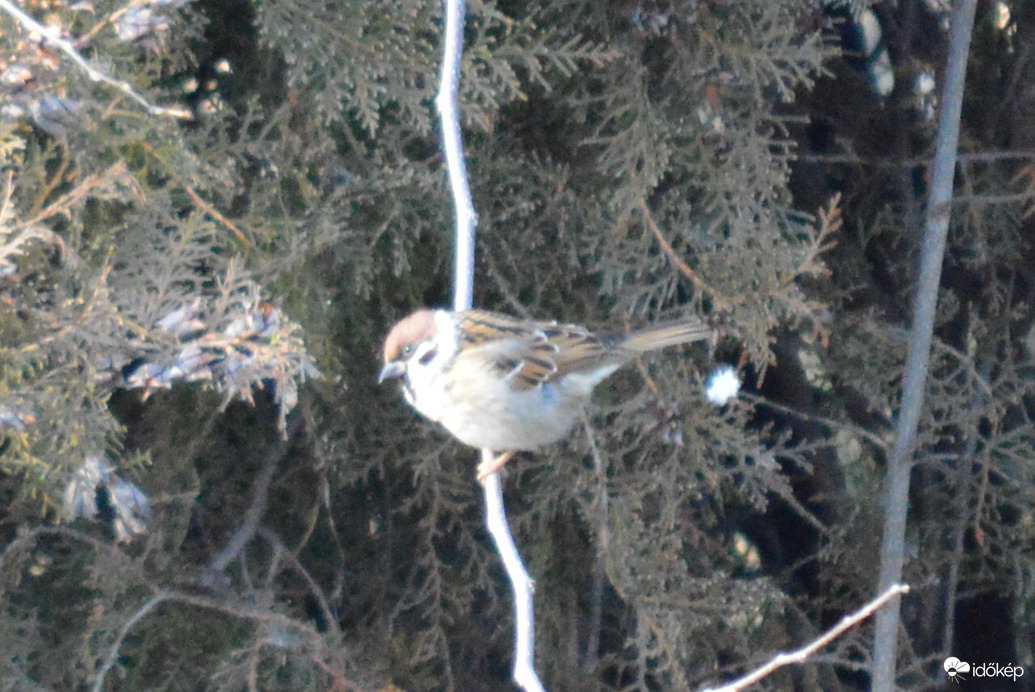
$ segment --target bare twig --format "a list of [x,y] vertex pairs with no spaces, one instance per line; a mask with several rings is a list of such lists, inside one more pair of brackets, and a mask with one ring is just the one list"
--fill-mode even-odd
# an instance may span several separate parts
[[169,591],[161,590],[148,599],[123,625],[110,649],[106,658],[100,669],[92,687],[92,692],[101,692],[107,675],[117,661],[121,645],[132,628],[158,606],[170,598]]
[[[901,169],[923,167],[929,167],[931,163],[930,156],[910,158],[872,157],[866,157],[851,153],[847,154],[807,154],[803,153],[795,157],[797,161],[821,164],[848,164],[858,166]],[[957,154],[956,160],[960,163],[996,163],[1005,161],[1028,160],[1035,160],[1035,152],[1025,150],[1010,151],[962,152]]]
[[[513,680],[527,692],[542,692],[544,689],[535,671],[534,664],[533,583],[528,575],[510,532],[504,509],[501,476],[497,471],[484,480],[487,524],[511,582],[515,600],[515,658]],[[483,461],[491,461],[494,456],[492,450],[482,450]]]
[[268,450],[254,485],[251,502],[240,525],[231,535],[222,551],[213,559],[209,567],[201,577],[201,582],[217,585],[223,580],[223,572],[240,554],[259,529],[261,521],[267,507],[269,490],[277,464],[283,453],[283,442]]
[[[979,435],[973,434],[968,437],[962,453],[956,463],[957,479],[956,502],[956,525],[953,530],[953,544],[943,591],[944,600],[942,605],[944,614],[942,649],[943,658],[950,656],[953,650],[956,619],[956,609],[959,593],[960,575],[964,558],[965,536],[971,521],[979,522],[983,487],[974,488],[972,467],[977,454]],[[977,368],[980,377],[987,382],[991,374],[992,358],[984,357]],[[988,406],[988,397],[980,392],[972,403],[972,408],[977,412]],[[968,510],[972,493],[977,496],[975,513],[971,514]],[[939,684],[944,684],[946,672],[939,668]],[[988,463],[981,463],[982,469],[987,472]]]
[[105,83],[115,88],[141,105],[152,115],[160,115],[183,119],[191,119],[193,115],[189,109],[164,107],[153,105],[134,90],[128,82],[114,78],[91,66],[77,50],[74,44],[54,34],[54,32],[38,22],[19,8],[10,0],[0,0],[0,7],[26,29],[39,35],[45,44],[52,46],[64,53],[78,66],[83,70],[92,81]]
[[590,591],[588,596],[590,603],[587,626],[588,632],[582,670],[589,673],[595,669],[599,661],[600,632],[602,620],[603,592],[605,584],[607,558],[610,551],[610,534],[608,526],[609,514],[609,501],[606,462],[597,445],[593,429],[588,420],[584,415],[583,422],[592,455],[596,493],[595,506],[597,542],[592,573]]
[[324,618],[324,626],[336,634],[339,632],[337,619],[318,583],[309,573],[298,559],[294,551],[289,550],[276,533],[269,529],[259,528],[258,534],[281,553],[288,564],[303,580],[309,588],[310,594],[317,603]]
[[[884,528],[881,541],[879,590],[886,590],[901,580],[905,553],[905,540],[910,479],[916,434],[924,400],[942,264],[948,229],[967,60],[977,0],[958,0],[955,4],[950,27],[949,46],[935,156],[927,204],[925,227],[921,247],[921,265],[913,307],[913,322],[910,333],[902,386],[903,395],[896,428],[896,439],[888,462],[885,505],[886,511]],[[872,689],[878,692],[889,692],[895,688],[895,669],[900,621],[899,601],[895,601],[890,608],[878,615],[875,629]]]
[[457,224],[456,236],[454,309],[459,310],[469,309],[472,305],[473,285],[475,227],[477,219],[474,209],[466,170],[457,105],[460,73],[460,61],[463,45],[463,24],[465,9],[463,0],[447,0],[444,50],[440,87],[436,100],[441,122],[444,150],[455,207]]
[[68,156],[61,156],[58,168],[49,178],[35,196],[35,200],[28,214],[36,214],[43,208],[50,195],[65,179],[65,175],[72,159]]
[[828,644],[852,627],[870,616],[894,597],[909,592],[909,585],[895,584],[877,597],[855,612],[846,616],[835,626],[806,646],[792,652],[778,654],[767,663],[744,677],[717,688],[708,688],[701,692],[736,692],[743,690],[781,668],[790,664],[803,662],[822,647]]
[[873,432],[863,427],[848,422],[826,417],[819,414],[804,412],[766,397],[742,391],[738,396],[742,399],[757,405],[762,406],[794,416],[800,420],[818,424],[826,427],[834,432],[843,431],[851,433],[867,440],[882,450],[886,450],[888,445],[886,440],[878,433]]
[[18,535],[0,550],[0,572],[1,574],[9,557],[18,555],[18,551],[26,544],[30,544],[42,536],[58,536],[86,544],[98,553],[112,550],[111,544],[82,532],[63,526],[40,526],[32,529],[20,531]]
[[124,15],[134,8],[144,4],[149,0],[131,0],[126,5],[116,10],[96,24],[90,31],[80,37],[74,44],[76,48],[80,50],[90,42],[101,30],[110,25],[115,26],[116,22]]
[[34,216],[20,223],[23,227],[35,226],[52,217],[60,215],[69,216],[73,207],[87,199],[94,190],[104,190],[113,185],[119,185],[129,189],[135,195],[139,194],[140,187],[128,169],[123,161],[118,161],[102,171],[91,174],[85,178],[73,188],[45,206],[37,210]]
[[296,619],[270,610],[261,606],[255,606],[239,601],[222,600],[201,595],[170,589],[161,589],[148,598],[122,626],[103,663],[91,688],[92,692],[99,692],[104,689],[105,678],[117,662],[122,644],[133,627],[153,611],[156,607],[165,602],[176,603],[223,613],[234,617],[253,621],[287,632],[299,633],[299,643],[291,647],[301,649],[302,642],[323,643],[322,635],[311,626],[300,622]]
[[[446,24],[440,89],[436,101],[441,120],[444,148],[457,217],[454,310],[462,310],[471,308],[473,291],[474,245],[476,219],[465,166],[457,107],[457,97],[463,37],[464,0],[447,0],[445,11]],[[515,658],[513,678],[525,691],[536,692],[544,689],[534,669],[534,642],[532,584],[511,535],[504,510],[501,478],[498,470],[483,481],[487,525],[502,559],[513,588],[515,604]],[[493,450],[482,449],[483,464],[491,462],[494,456]]]

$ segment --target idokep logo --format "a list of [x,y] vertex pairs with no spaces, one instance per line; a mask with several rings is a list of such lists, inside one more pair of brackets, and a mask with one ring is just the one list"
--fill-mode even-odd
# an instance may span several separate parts
[[970,673],[970,664],[955,657],[949,657],[943,662],[943,667],[946,672],[949,679],[958,683],[962,680],[965,680],[964,674]]
[[1010,678],[1015,682],[1024,675],[1024,667],[1012,665],[1012,663],[1004,665],[996,663],[990,663],[972,664],[961,660],[955,657],[949,657],[943,662],[943,667],[949,679],[958,684],[969,677],[978,678]]

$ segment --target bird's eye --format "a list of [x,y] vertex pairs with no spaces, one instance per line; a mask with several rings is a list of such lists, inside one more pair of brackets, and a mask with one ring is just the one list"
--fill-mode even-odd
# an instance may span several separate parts
[[413,344],[406,344],[401,348],[400,353],[401,357],[406,358],[413,354],[414,348]]

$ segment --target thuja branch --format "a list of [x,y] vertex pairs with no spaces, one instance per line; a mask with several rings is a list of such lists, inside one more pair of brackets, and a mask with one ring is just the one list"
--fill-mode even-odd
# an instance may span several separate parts
[[58,36],[54,32],[38,22],[19,8],[10,0],[0,0],[0,8],[26,29],[39,35],[46,45],[52,46],[68,56],[92,81],[104,83],[115,88],[141,105],[152,115],[162,115],[182,119],[189,119],[193,117],[189,109],[155,106],[135,91],[128,82],[114,78],[92,66],[76,49],[73,43]]

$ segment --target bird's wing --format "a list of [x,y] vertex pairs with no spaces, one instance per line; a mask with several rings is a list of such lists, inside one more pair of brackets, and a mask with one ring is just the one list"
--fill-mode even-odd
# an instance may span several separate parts
[[464,341],[463,348],[477,348],[490,355],[497,368],[506,376],[515,390],[524,390],[543,385],[572,372],[594,369],[610,359],[610,350],[599,338],[584,328],[573,325],[562,325],[552,322],[529,322],[494,313],[471,310],[461,314],[460,332]]

